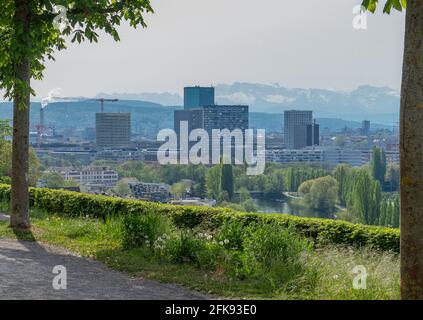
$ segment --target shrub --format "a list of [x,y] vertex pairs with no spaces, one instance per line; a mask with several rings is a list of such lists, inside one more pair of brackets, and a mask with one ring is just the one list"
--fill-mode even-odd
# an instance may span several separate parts
[[[290,227],[300,234],[309,238],[318,243],[330,243],[360,246],[369,246],[382,250],[399,252],[399,239],[400,234],[398,229],[356,224],[342,221],[314,218],[303,218],[281,214],[262,214],[237,212],[229,209],[217,208],[167,205],[136,200],[130,200],[78,193],[67,191],[36,188],[30,188],[30,202],[31,206],[53,214],[60,214],[66,216],[86,216],[104,219],[114,216],[125,216],[133,213],[142,215],[149,212],[168,216],[177,228],[191,228],[200,227],[204,229],[215,230],[222,226],[227,220],[245,226],[258,222]],[[10,198],[10,185],[0,185],[0,199],[7,202]]]
[[124,247],[128,248],[145,247],[152,247],[158,237],[166,233],[169,228],[163,216],[159,214],[151,213],[150,212],[143,215],[132,213],[125,215],[122,220],[122,239]]
[[306,260],[311,252],[311,245],[306,239],[299,236],[287,228],[283,228],[268,224],[260,224],[249,227],[250,233],[248,237],[245,237],[244,244],[243,265],[246,275],[260,279],[261,286],[267,291],[284,290],[292,290],[298,288],[298,282],[302,279],[306,278],[305,274],[309,271],[306,266]]
[[198,253],[206,250],[206,247],[204,241],[195,237],[191,231],[182,230],[178,237],[170,238],[172,239],[168,242],[168,246],[167,248],[171,261],[175,263],[193,263],[199,265]]
[[242,251],[243,249],[243,241],[245,234],[243,227],[241,224],[235,221],[225,221],[220,228],[217,235],[217,241],[226,248],[230,249],[229,248]]

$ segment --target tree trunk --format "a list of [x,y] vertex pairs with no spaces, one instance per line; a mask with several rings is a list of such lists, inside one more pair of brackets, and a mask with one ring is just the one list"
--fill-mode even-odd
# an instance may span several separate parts
[[400,148],[401,162],[400,160],[401,185],[400,190],[401,198],[401,299],[423,299],[423,147],[423,36],[423,0],[408,0],[406,19],[405,42],[401,96],[400,131]]
[[[31,74],[30,69],[30,62],[27,49],[22,51],[14,65],[16,81],[15,79],[15,86],[13,112],[13,133],[12,156],[12,177],[11,200],[11,217],[10,224],[13,229],[25,230],[30,228],[29,211],[29,195],[28,191],[29,185],[29,135],[30,83]],[[30,47],[30,10],[29,1],[21,0],[15,0],[15,28],[22,27],[23,32],[17,35],[17,40],[23,48]]]

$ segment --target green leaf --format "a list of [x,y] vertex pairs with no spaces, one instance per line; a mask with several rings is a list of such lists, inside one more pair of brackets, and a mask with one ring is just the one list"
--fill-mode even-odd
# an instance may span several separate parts
[[379,0],[370,0],[369,3],[368,10],[373,13],[376,11],[377,5],[377,1]]
[[392,0],[393,6],[396,10],[401,11],[402,11],[402,6],[400,2],[400,0]]
[[387,0],[386,4],[385,4],[383,12],[387,14],[390,14],[392,8],[392,4],[393,6],[392,0]]
[[[363,0],[362,5],[365,8],[372,13],[374,13],[377,7],[377,4],[378,0]],[[389,1],[391,0],[387,0]]]
[[407,7],[407,0],[400,0],[402,6],[405,10]]

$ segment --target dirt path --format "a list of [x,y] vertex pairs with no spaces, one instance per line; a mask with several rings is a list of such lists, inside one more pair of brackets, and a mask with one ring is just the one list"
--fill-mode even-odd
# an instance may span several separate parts
[[[125,275],[110,269],[101,263],[88,259],[79,257],[63,249],[33,242],[0,239],[0,299],[138,299],[142,300],[147,299],[163,300],[168,299],[207,299],[207,296],[192,292],[175,285],[164,284],[154,281],[139,279],[133,279]],[[67,290],[54,290],[53,281],[58,274],[53,273],[53,268],[58,265],[66,266],[67,284]],[[59,269],[60,277],[64,274]]]

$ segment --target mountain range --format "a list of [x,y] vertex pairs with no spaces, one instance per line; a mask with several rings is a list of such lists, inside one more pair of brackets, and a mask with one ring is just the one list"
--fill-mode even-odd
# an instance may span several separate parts
[[[356,89],[351,91],[340,91],[325,89],[286,88],[276,84],[260,84],[236,82],[232,84],[220,84],[215,87],[217,104],[246,104],[250,106],[250,112],[265,113],[283,113],[284,110],[297,109],[313,110],[315,118],[341,118],[360,122],[365,119],[378,123],[392,126],[398,121],[400,97],[398,92],[388,87],[378,87],[367,85],[360,86]],[[101,93],[97,97],[112,97],[124,100],[140,100],[149,101],[166,106],[179,106],[183,104],[183,98],[179,94],[164,92],[166,93],[119,93],[109,94]]]

